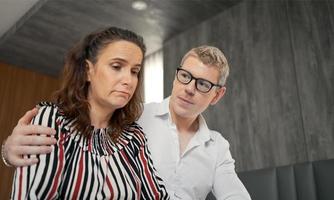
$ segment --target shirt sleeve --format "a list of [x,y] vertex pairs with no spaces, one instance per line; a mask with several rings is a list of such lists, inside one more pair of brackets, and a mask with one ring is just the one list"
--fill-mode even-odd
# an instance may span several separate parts
[[56,138],[59,142],[53,147],[53,151],[49,154],[37,155],[39,162],[36,164],[31,166],[21,167],[16,168],[13,179],[11,199],[53,199],[57,198],[57,193],[64,165],[64,152],[62,146],[58,144],[62,143],[62,134],[60,134],[59,121],[57,121],[57,109],[53,106],[48,105],[40,107],[39,111],[36,117],[32,120],[32,124],[37,125],[47,126],[56,129]]
[[234,160],[231,155],[229,148],[229,144],[226,140],[221,137],[216,141],[220,143],[216,146],[219,146],[218,153],[218,159],[215,172],[213,188],[213,192],[217,200],[249,200],[251,199],[246,189],[238,177],[235,171]]
[[140,148],[139,153],[137,157],[137,162],[139,163],[140,175],[140,179],[142,180],[141,197],[140,199],[149,199],[149,200],[153,199],[157,200],[164,199],[170,199],[170,198],[162,179],[157,175],[157,172],[153,165],[153,163],[147,144],[147,140],[145,136],[143,136],[143,143]]

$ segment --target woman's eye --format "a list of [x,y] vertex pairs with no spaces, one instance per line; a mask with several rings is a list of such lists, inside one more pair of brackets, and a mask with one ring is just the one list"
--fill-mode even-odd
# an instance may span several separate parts
[[117,64],[111,64],[111,67],[116,70],[120,70],[121,69],[121,65]]
[[138,75],[139,74],[139,70],[132,70],[131,73],[135,75]]

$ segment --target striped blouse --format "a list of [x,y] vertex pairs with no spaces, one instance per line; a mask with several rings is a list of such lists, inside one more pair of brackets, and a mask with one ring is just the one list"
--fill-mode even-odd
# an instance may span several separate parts
[[105,129],[94,129],[92,136],[88,138],[84,137],[71,126],[74,120],[66,119],[59,109],[55,104],[42,102],[40,105],[39,113],[31,123],[46,126],[54,128],[57,132],[55,137],[58,141],[51,154],[38,155],[39,163],[35,165],[26,167],[20,167],[16,169],[13,181],[12,192],[12,199],[170,199],[161,178],[156,175],[156,171],[152,163],[146,140],[141,128],[135,123],[127,127],[122,133],[118,143],[116,144],[112,142]]

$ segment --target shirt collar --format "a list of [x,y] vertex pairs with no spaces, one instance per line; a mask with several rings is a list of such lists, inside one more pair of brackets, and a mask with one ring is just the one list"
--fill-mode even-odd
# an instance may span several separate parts
[[199,129],[196,134],[198,140],[204,143],[210,140],[213,140],[213,137],[209,128],[208,127],[206,122],[203,116],[200,113],[199,118]]
[[[210,140],[212,140],[214,139],[209,128],[208,127],[206,122],[201,113],[199,116],[199,128],[195,136],[197,140],[202,143],[204,143]],[[157,109],[155,111],[155,116],[164,116],[168,115],[170,118],[169,112],[169,108],[170,96],[166,98],[159,104],[159,105]]]
[[159,105],[157,109],[156,109],[154,114],[157,116],[162,116],[168,114],[169,114],[169,105],[170,97],[168,97],[164,99]]

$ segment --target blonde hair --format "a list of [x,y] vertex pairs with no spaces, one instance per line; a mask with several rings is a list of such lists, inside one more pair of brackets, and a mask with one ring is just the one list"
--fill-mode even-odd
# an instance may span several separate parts
[[218,68],[220,73],[219,80],[219,84],[221,85],[225,85],[227,78],[229,74],[229,66],[227,60],[225,56],[221,50],[215,47],[211,46],[204,45],[202,46],[196,47],[187,52],[183,58],[182,57],[181,65],[184,63],[185,59],[189,57],[190,56],[194,56],[198,58],[203,64],[208,65],[214,66]]

